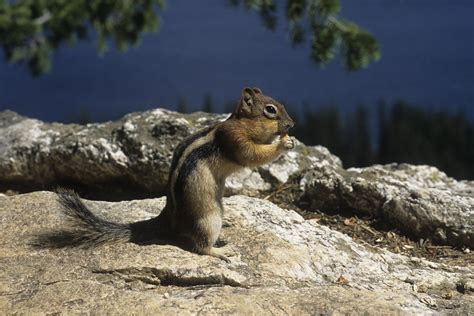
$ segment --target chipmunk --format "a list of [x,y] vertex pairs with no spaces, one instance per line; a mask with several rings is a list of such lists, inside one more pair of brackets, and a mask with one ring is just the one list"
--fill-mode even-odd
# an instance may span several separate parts
[[166,204],[160,215],[152,219],[126,224],[113,223],[98,217],[90,211],[73,191],[63,190],[57,191],[59,201],[62,205],[64,213],[76,224],[74,229],[65,231],[70,246],[90,246],[113,241],[121,241],[140,242],[157,239],[178,239],[184,242],[189,250],[199,254],[213,256],[229,262],[229,260],[219,249],[214,247],[221,231],[223,210],[222,199],[226,178],[234,172],[245,167],[254,167],[270,162],[286,151],[294,147],[294,138],[287,135],[288,131],[294,126],[294,122],[290,117],[282,104],[263,94],[259,88],[244,88],[239,102],[230,117],[224,121],[193,134],[180,143],[174,152],[168,184],[168,191]]

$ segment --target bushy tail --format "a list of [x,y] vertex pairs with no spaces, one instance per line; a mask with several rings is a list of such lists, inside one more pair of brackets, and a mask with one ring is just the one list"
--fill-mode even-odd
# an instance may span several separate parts
[[100,218],[93,214],[81,200],[77,194],[73,191],[64,189],[57,189],[58,202],[63,206],[62,211],[67,216],[70,226],[55,232],[42,235],[37,242],[37,246],[48,247],[83,247],[85,248],[109,242],[130,241],[132,236],[132,230],[130,224],[124,224],[114,223]]

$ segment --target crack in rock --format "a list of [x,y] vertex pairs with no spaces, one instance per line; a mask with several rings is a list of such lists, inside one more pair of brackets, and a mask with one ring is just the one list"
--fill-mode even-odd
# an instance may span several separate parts
[[218,286],[227,285],[233,287],[240,287],[245,288],[245,286],[239,282],[222,274],[211,274],[206,276],[190,275],[184,275],[189,271],[174,271],[170,269],[161,269],[149,267],[139,268],[105,269],[92,270],[93,273],[102,274],[110,274],[119,277],[127,282],[138,281],[153,285],[185,287],[200,286]]

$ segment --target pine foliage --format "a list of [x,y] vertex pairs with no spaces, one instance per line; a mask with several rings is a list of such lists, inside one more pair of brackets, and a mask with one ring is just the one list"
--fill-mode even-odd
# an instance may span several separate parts
[[[112,42],[122,51],[139,42],[142,33],[156,31],[161,21],[157,13],[165,8],[165,0],[22,0],[16,1],[0,0],[0,44],[9,63],[26,64],[33,75],[40,75],[48,72],[51,67],[51,53],[63,45],[72,45],[78,40],[87,40],[92,32],[96,34],[99,53],[103,54],[107,48],[107,43]],[[303,43],[309,33],[311,44],[310,58],[323,67],[338,56],[350,71],[366,67],[371,62],[380,58],[379,45],[372,35],[355,24],[338,17],[340,6],[339,0],[287,0],[284,8],[288,22],[288,35],[293,45],[297,46]],[[229,0],[235,7],[241,4],[247,9],[257,11],[265,27],[275,31],[277,24],[277,0]]]
[[[286,0],[285,12],[289,27],[288,35],[293,45],[297,46],[304,43],[308,34],[311,45],[310,57],[317,64],[324,66],[336,58],[340,58],[342,62],[348,70],[352,71],[367,67],[371,62],[379,60],[381,55],[379,45],[372,34],[353,23],[338,16],[341,9],[340,0]],[[264,26],[271,30],[276,28],[278,9],[277,1],[271,0],[229,0],[235,6],[242,5],[248,9],[257,11],[261,16]]]
[[120,50],[126,50],[129,46],[137,43],[142,33],[157,30],[160,21],[155,11],[165,8],[165,0],[22,0],[16,1],[0,0],[0,44],[3,49],[7,61],[11,63],[26,64],[33,75],[42,75],[50,69],[52,51],[65,44],[71,45],[78,40],[87,39],[93,29],[97,35],[99,52],[104,53],[107,48],[107,42],[112,39]]

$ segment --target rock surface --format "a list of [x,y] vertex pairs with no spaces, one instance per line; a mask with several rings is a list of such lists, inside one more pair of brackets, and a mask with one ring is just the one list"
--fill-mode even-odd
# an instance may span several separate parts
[[[343,313],[396,314],[403,313],[418,314],[445,313],[465,315],[474,313],[473,267],[450,267],[416,258],[409,258],[376,248],[355,243],[347,236],[311,221],[305,221],[296,212],[281,209],[267,201],[237,195],[223,200],[226,208],[222,237],[226,244],[224,248],[232,262],[226,263],[216,258],[196,255],[170,245],[156,245],[114,244],[91,249],[38,249],[32,247],[36,235],[63,226],[55,194],[48,192],[36,192],[0,198],[0,314],[65,313],[110,314],[189,314],[206,313],[229,314],[298,314]],[[155,216],[164,205],[164,198],[121,202],[85,202],[99,214],[109,219],[126,222]]]
[[349,209],[354,210],[362,214],[382,218],[409,235],[421,238],[430,238],[438,242],[456,246],[474,248],[474,181],[456,181],[434,167],[426,166],[416,166],[405,164],[392,164],[383,166],[378,165],[360,169],[354,168],[346,170],[332,166],[316,167],[305,173],[300,182],[306,200],[310,202],[313,208],[338,210]]

